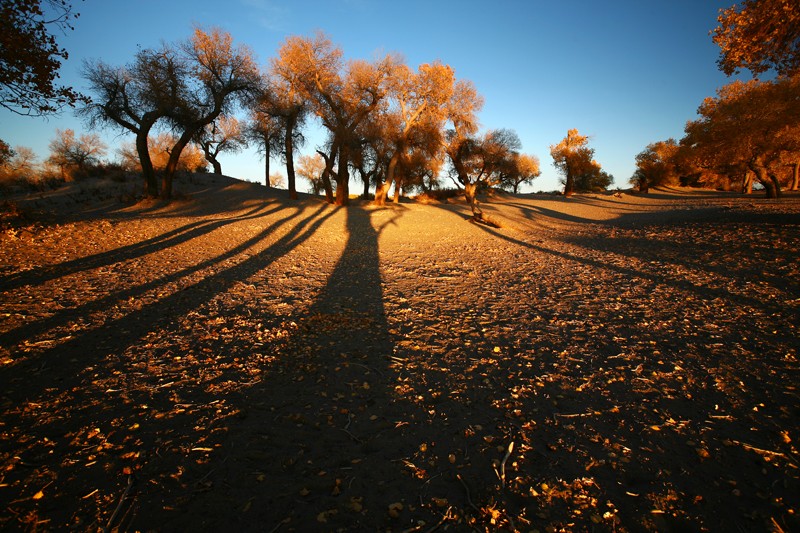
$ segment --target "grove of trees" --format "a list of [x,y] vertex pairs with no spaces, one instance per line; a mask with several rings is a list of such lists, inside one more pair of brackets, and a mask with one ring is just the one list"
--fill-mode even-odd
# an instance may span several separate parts
[[[131,135],[134,140],[120,149],[122,167],[142,173],[145,195],[170,197],[176,172],[210,167],[221,175],[220,155],[254,145],[265,161],[264,184],[272,187],[270,161],[274,156],[285,164],[285,182],[292,198],[297,197],[297,176],[308,180],[314,193],[324,193],[329,202],[343,205],[349,202],[351,177],[363,183],[361,196],[383,206],[392,190],[394,202],[410,191],[430,191],[449,181],[462,191],[477,220],[482,217],[478,195],[492,187],[517,192],[541,174],[538,157],[522,152],[520,139],[513,130],[501,128],[481,132],[477,117],[484,100],[470,80],[458,79],[452,67],[436,60],[411,69],[396,53],[368,60],[351,59],[323,33],[287,37],[267,64],[259,66],[252,51],[221,30],[196,28],[189,39],[137,51],[128,65],[109,65],[99,59],[83,63],[91,98],[55,84],[61,62],[69,56],[56,42],[51,30],[68,30],[76,16],[67,0],[28,0],[1,3],[0,10],[0,105],[18,114],[43,115],[74,105],[90,127],[109,127]],[[757,181],[770,197],[779,197],[783,188],[800,189],[800,4],[791,0],[747,0],[721,11],[711,39],[720,47],[719,68],[729,76],[744,70],[769,79],[736,80],[702,101],[696,118],[687,122],[683,138],[652,142],[636,156],[636,170],[630,181],[641,190],[672,184],[750,190]],[[561,175],[565,195],[606,189],[614,180],[597,162],[588,137],[571,128],[563,139],[549,148],[554,166]],[[95,134],[83,135],[58,130],[45,165],[58,169],[62,179],[85,175],[106,152]],[[25,147],[11,147],[0,139],[0,166],[4,177],[31,175],[36,157]],[[321,126],[326,139],[308,155],[296,156],[311,123]]]
[[729,76],[745,68],[754,76],[769,74],[773,79],[762,80],[756,77],[748,81],[736,80],[718,89],[716,96],[706,98],[698,108],[698,118],[687,122],[684,136],[678,143],[673,139],[650,144],[636,156],[637,169],[630,180],[643,191],[654,185],[682,184],[730,189],[736,187],[748,192],[752,190],[753,180],[761,184],[768,198],[779,198],[782,187],[799,190],[798,170],[800,166],[800,29],[800,3],[792,0],[747,0],[720,12],[718,27],[712,33],[714,42],[720,46],[719,68]]
[[[435,188],[446,160],[450,162],[452,181],[462,188],[476,215],[480,213],[476,197],[478,190],[497,186],[516,191],[522,183],[529,183],[540,174],[538,158],[521,153],[519,137],[512,130],[494,130],[478,136],[477,114],[483,102],[471,82],[457,79],[452,68],[439,62],[420,65],[415,72],[398,56],[390,54],[372,61],[344,59],[343,51],[321,32],[309,37],[288,36],[263,72],[258,69],[251,49],[234,45],[230,35],[218,29],[206,30],[196,28],[190,41],[139,51],[129,65],[116,67],[97,60],[83,65],[93,99],[78,110],[90,126],[110,126],[133,134],[147,195],[169,197],[181,154],[190,143],[199,146],[216,173],[221,173],[220,152],[235,152],[251,142],[265,158],[265,185],[271,186],[270,156],[279,156],[286,165],[286,185],[293,199],[297,193],[296,175],[303,176],[331,202],[344,206],[350,199],[350,175],[361,177],[365,197],[374,189],[374,202],[382,206],[391,187],[398,202],[403,191]],[[313,116],[328,134],[323,146],[316,147],[317,158],[303,157],[295,171],[295,148],[304,142],[303,130]],[[152,151],[152,136],[159,131],[170,131],[174,140],[159,189]],[[235,114],[246,110],[249,118],[241,123]]]

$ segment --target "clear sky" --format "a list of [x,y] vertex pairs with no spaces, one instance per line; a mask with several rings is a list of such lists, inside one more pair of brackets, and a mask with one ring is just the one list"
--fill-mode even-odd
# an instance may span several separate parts
[[[310,35],[320,29],[342,48],[347,59],[371,59],[388,52],[400,52],[412,68],[438,59],[454,68],[458,78],[471,80],[486,100],[480,118],[483,129],[510,128],[518,132],[524,151],[540,157],[542,174],[529,190],[553,190],[561,187],[548,150],[574,128],[589,136],[598,162],[616,178],[613,187],[626,188],[635,168],[634,157],[649,143],[671,137],[681,138],[686,121],[693,118],[701,100],[729,81],[717,68],[718,49],[709,36],[720,8],[730,7],[735,0],[520,0],[450,1],[438,0],[393,2],[373,0],[210,0],[72,0],[80,16],[73,31],[58,37],[71,56],[61,69],[61,81],[80,90],[86,88],[80,74],[82,60],[99,58],[115,66],[130,62],[139,47],[148,48],[189,38],[193,25],[218,26],[255,51],[259,63],[265,67],[288,35]],[[86,128],[70,111],[48,119],[21,117],[0,109],[0,137],[13,146],[28,146],[43,160],[56,128],[87,132]],[[261,182],[264,166],[253,150],[220,156],[225,174]],[[109,159],[115,158],[114,147],[128,136],[111,129],[100,132],[110,148]],[[323,139],[322,133],[309,131],[309,141],[300,153],[310,153]]]

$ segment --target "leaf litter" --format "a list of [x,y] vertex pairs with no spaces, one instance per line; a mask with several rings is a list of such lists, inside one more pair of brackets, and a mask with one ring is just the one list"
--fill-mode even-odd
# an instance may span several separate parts
[[[18,229],[2,237],[0,444],[0,524],[4,529],[209,530],[234,527],[244,530],[529,531],[793,530],[800,528],[797,365],[798,282],[798,198],[772,203],[745,199],[732,210],[730,197],[698,200],[683,194],[656,201],[624,194],[621,199],[583,198],[584,205],[553,197],[501,197],[486,207],[494,217],[509,221],[499,230],[468,224],[463,204],[329,207],[310,197],[292,204],[280,196],[254,192],[239,206],[224,211],[207,208],[202,200],[150,210],[135,206]],[[542,206],[570,211],[574,223],[545,215]]]

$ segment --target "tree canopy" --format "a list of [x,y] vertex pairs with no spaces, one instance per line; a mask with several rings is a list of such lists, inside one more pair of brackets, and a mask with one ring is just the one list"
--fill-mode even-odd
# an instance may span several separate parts
[[752,80],[747,82],[735,81],[719,89],[716,97],[706,98],[698,110],[700,118],[687,123],[685,137],[682,142],[701,166],[723,173],[752,171],[764,188],[769,197],[779,197],[781,187],[778,175],[780,167],[785,165],[784,157],[791,156],[796,160],[800,152],[800,100],[797,96],[800,92],[800,75],[767,82]]
[[720,12],[718,19],[720,25],[712,31],[712,39],[720,48],[719,69],[729,76],[747,68],[755,77],[772,69],[782,76],[789,76],[800,71],[800,3],[795,0],[744,0],[744,1]]
[[96,99],[82,108],[81,112],[91,125],[111,125],[134,133],[148,196],[158,196],[158,187],[149,151],[148,140],[152,129],[160,122],[178,132],[163,174],[161,195],[167,198],[171,197],[173,176],[177,170],[182,150],[207,126],[223,115],[231,112],[240,104],[250,100],[259,90],[261,79],[251,50],[243,46],[234,46],[232,36],[218,29],[204,30],[197,27],[190,39],[177,45],[164,44],[160,49],[139,51],[131,65],[124,67],[112,67],[100,61],[88,62],[84,65],[84,74]]
[[589,138],[579,133],[577,129],[569,129],[565,138],[555,145],[550,145],[550,151],[555,167],[563,175],[564,195],[569,196],[576,192],[592,192],[606,189],[613,181],[613,177],[602,170],[600,164],[594,160],[594,149],[588,146]]

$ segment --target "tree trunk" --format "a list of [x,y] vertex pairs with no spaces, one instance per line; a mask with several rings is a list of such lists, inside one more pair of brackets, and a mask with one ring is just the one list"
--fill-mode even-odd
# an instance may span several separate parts
[[481,221],[483,217],[483,213],[479,206],[479,203],[477,197],[477,183],[471,182],[465,184],[465,190],[464,188],[466,202],[470,204],[471,210],[473,214],[473,219],[477,221]]
[[751,162],[749,166],[754,173],[758,181],[764,186],[765,190],[766,198],[779,198],[780,192],[780,186],[774,176],[769,175],[767,168],[758,161],[754,162]]
[[337,184],[334,205],[345,206],[349,204],[349,172],[348,168],[349,158],[349,149],[346,144],[342,144],[339,148],[339,156],[337,176]]
[[743,180],[742,188],[742,192],[746,194],[752,194],[753,181],[753,177],[749,171],[745,171],[745,174]]
[[149,151],[148,142],[149,127],[143,127],[137,132],[136,141],[136,147],[140,162],[145,183],[145,195],[152,198],[158,197],[159,192],[158,188],[158,184]]
[[205,158],[212,166],[214,170],[214,174],[221,175],[222,173],[221,165],[217,159],[218,147],[213,154],[211,151],[211,143],[207,142],[203,142],[202,145],[203,151]]
[[769,197],[777,199],[781,198],[782,194],[780,183],[776,175],[770,173],[768,176],[769,180],[772,184],[774,192],[774,196]]
[[567,197],[574,195],[574,181],[575,183],[574,177],[568,168],[565,183],[564,196]]
[[363,189],[362,198],[366,200],[369,196],[370,184],[370,179],[373,173],[369,172],[371,173],[363,174],[362,175],[363,183],[364,187]]
[[188,128],[181,136],[172,148],[170,154],[162,179],[162,184],[161,197],[166,200],[171,199],[173,182],[173,179],[177,169],[181,153],[185,147],[189,142],[197,129]]
[[290,196],[290,198],[296,200],[298,197],[296,189],[296,182],[293,161],[293,132],[297,117],[297,112],[293,110],[286,118],[286,124],[284,141],[287,175],[287,184]]
[[317,153],[321,155],[325,161],[326,165],[321,176],[321,178],[325,192],[327,202],[332,204],[334,201],[332,187],[330,177],[333,171],[333,166],[335,162],[338,149],[337,143],[332,143],[331,152],[329,155],[317,149]]
[[395,177],[394,182],[395,182],[393,202],[397,204],[398,203],[399,203],[401,198],[402,192],[402,180]]
[[793,176],[791,190],[796,191],[800,189],[800,160],[793,165]]
[[377,183],[375,197],[374,201],[375,205],[384,206],[389,188],[393,180],[400,153],[399,151],[395,151],[390,160],[387,169],[385,180],[381,180]]
[[267,138],[265,146],[265,167],[264,165],[265,173],[264,175],[265,179],[265,188],[271,188],[270,177],[270,151],[268,142]]

